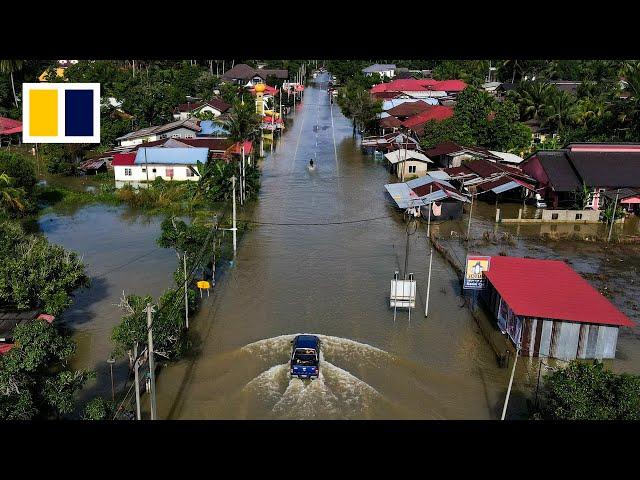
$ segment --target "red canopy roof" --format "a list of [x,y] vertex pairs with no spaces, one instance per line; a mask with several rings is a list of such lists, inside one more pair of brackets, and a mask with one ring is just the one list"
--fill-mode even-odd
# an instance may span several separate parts
[[4,117],[0,117],[0,135],[8,135],[22,132],[22,122],[20,121]]
[[131,153],[115,153],[112,162],[112,166],[127,166],[134,165],[135,160],[136,156],[136,151]]
[[467,84],[460,80],[445,80],[441,81],[430,79],[400,79],[389,82],[376,85],[371,89],[371,93],[376,93],[394,91],[434,91],[459,92],[466,88]]
[[0,343],[0,355],[2,355],[8,353],[14,346],[14,344],[12,343]]
[[532,259],[502,256],[495,256],[491,258],[489,271],[485,272],[487,278],[516,315],[540,318],[546,318],[585,323],[622,326],[634,326],[634,323],[568,265],[561,261]]
[[402,125],[408,128],[413,129],[431,120],[441,121],[454,115],[454,110],[450,107],[438,105],[436,106],[432,106],[428,109],[409,118],[402,123]]

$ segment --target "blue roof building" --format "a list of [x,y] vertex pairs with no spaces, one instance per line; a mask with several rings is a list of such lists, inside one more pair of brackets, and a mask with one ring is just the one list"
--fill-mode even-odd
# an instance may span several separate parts
[[181,165],[197,165],[198,162],[206,163],[208,155],[209,149],[202,147],[180,148],[169,148],[147,147],[143,147],[138,149],[134,163],[136,165],[152,164]]

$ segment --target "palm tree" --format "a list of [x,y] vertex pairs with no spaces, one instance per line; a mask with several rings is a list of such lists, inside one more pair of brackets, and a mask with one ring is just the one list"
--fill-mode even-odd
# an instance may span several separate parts
[[554,92],[554,87],[543,81],[538,80],[534,81],[524,81],[520,83],[517,89],[510,94],[514,102],[519,108],[522,121],[530,119],[541,120],[545,119],[545,109],[548,109],[548,105]]
[[0,173],[0,205],[7,211],[11,213],[20,212],[24,211],[25,207],[22,201],[22,197],[24,196],[24,190],[21,188],[17,188],[13,187],[13,179],[5,173]]
[[570,119],[574,111],[574,107],[576,99],[575,96],[565,91],[556,91],[550,96],[549,102],[545,106],[543,111],[545,116],[544,123],[557,123],[558,129],[562,129],[564,124]]
[[21,70],[23,65],[23,60],[0,60],[0,73],[9,73],[10,75],[14,101],[16,108],[19,108],[15,87],[13,73]]
[[259,136],[260,132],[261,119],[256,113],[254,103],[236,101],[224,124],[229,133],[229,137],[235,141],[255,140]]

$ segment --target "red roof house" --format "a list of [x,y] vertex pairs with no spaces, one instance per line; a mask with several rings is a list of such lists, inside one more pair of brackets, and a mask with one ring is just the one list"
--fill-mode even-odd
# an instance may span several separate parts
[[576,358],[614,358],[619,327],[634,327],[634,323],[605,297],[563,261],[499,256],[493,256],[489,268],[484,274],[487,280],[487,287],[483,292],[483,299],[497,317],[499,327],[509,335],[515,344],[520,346],[522,354],[528,356],[546,356],[568,360]]
[[8,135],[20,133],[22,132],[22,122],[20,121],[4,117],[0,117],[0,135]]
[[409,118],[402,122],[402,126],[414,132],[420,137],[423,135],[424,130],[424,126],[427,122],[432,120],[441,121],[446,119],[452,117],[454,113],[453,108],[439,105],[434,106],[429,106],[429,108]]
[[136,156],[136,152],[132,152],[130,153],[116,153],[113,155],[112,166],[129,166],[134,165],[135,160]]

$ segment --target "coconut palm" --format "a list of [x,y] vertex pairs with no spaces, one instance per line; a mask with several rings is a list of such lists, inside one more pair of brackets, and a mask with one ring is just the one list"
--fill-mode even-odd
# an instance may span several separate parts
[[519,84],[518,88],[512,91],[509,95],[519,108],[521,117],[521,120],[545,120],[545,109],[548,110],[548,106],[554,93],[555,88],[546,82],[537,80],[538,81],[524,81]]
[[13,187],[13,179],[3,172],[0,176],[0,204],[4,210],[10,213],[22,212],[25,208],[22,198],[23,198],[25,191],[21,188],[17,188]]
[[246,102],[236,101],[224,124],[226,129],[229,131],[229,136],[232,140],[237,141],[254,140],[259,137],[260,131],[261,119],[256,113],[253,102]]
[[575,96],[565,91],[558,91],[556,90],[550,97],[544,108],[544,123],[549,124],[549,123],[557,125],[558,129],[562,129],[572,117],[576,100]]
[[19,108],[18,101],[15,88],[14,78],[13,73],[22,70],[23,60],[0,60],[0,73],[9,73],[10,75],[14,101],[16,108]]

